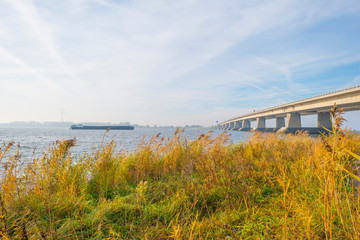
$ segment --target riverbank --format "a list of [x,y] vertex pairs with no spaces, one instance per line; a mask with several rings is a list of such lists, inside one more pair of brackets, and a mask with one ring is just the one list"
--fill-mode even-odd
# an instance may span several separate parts
[[[168,238],[179,239],[194,239],[287,238],[330,239],[359,238],[360,232],[358,189],[352,184],[356,176],[353,158],[359,158],[360,146],[360,134],[335,127],[333,133],[326,137],[313,138],[304,133],[292,135],[254,133],[245,143],[232,144],[226,132],[213,139],[210,133],[200,135],[197,139],[190,141],[184,138],[182,131],[176,131],[171,139],[165,139],[154,136],[151,140],[142,143],[133,153],[117,152],[114,143],[104,144],[100,149],[79,158],[71,155],[68,150],[77,142],[73,140],[59,141],[40,157],[21,167],[21,156],[19,152],[6,159],[5,152],[17,146],[5,145],[1,148],[2,163],[6,162],[1,181],[0,218],[0,234],[5,239],[160,239]],[[23,175],[19,174],[20,168],[24,170]]]

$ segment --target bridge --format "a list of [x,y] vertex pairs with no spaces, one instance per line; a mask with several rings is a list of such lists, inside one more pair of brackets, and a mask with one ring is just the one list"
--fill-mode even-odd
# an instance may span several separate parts
[[[346,111],[360,110],[360,86],[349,88],[312,97],[289,103],[246,114],[223,122],[217,126],[221,129],[228,130],[251,131],[249,130],[268,131],[272,131],[295,132],[299,130],[304,130],[313,133],[321,132],[325,131],[325,128],[330,129],[332,128],[330,110],[336,102],[338,108],[342,108]],[[302,127],[301,122],[301,115],[317,115],[317,127],[309,128]],[[275,119],[276,124],[275,128],[266,128],[266,119]],[[256,121],[256,127],[251,129],[251,122],[253,122]]]

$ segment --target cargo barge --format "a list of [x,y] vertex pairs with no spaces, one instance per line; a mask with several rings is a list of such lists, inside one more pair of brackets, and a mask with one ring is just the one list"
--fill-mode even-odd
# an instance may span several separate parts
[[91,125],[75,124],[70,126],[70,129],[75,130],[108,130],[106,129],[115,130],[132,130],[135,128],[132,126],[128,126],[110,125]]

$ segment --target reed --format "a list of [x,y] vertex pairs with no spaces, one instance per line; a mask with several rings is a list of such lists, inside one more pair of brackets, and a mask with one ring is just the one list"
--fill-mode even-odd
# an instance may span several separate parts
[[35,158],[24,166],[19,150],[11,151],[15,143],[3,144],[0,150],[1,169],[0,222],[0,236],[5,239],[214,239],[360,239],[359,201],[357,181],[360,181],[357,170],[360,148],[360,136],[356,132],[341,128],[342,118],[335,107],[333,111],[334,129],[327,135],[314,138],[302,132],[292,135],[256,133],[244,142],[235,144],[231,143],[227,132],[213,138],[211,131],[191,141],[185,138],[182,130],[177,130],[171,138],[165,139],[155,135],[150,141],[143,141],[133,153],[125,153],[117,150],[114,141],[103,145],[98,151],[75,158],[68,150],[75,144],[75,139],[55,142],[40,158]]

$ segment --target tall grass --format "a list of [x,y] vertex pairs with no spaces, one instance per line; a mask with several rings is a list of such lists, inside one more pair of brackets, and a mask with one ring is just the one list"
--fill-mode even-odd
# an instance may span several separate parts
[[341,116],[334,111],[334,127],[330,135],[313,138],[302,132],[292,135],[256,133],[245,142],[232,145],[226,132],[214,138],[210,133],[191,141],[185,139],[182,130],[177,130],[169,140],[155,136],[149,142],[143,141],[133,153],[117,152],[113,141],[103,146],[100,150],[81,157],[73,157],[68,150],[75,144],[75,140],[64,140],[53,144],[43,156],[21,166],[21,156],[19,151],[9,155],[9,149],[14,148],[13,143],[3,145],[0,151],[0,158],[4,166],[2,170],[0,204],[0,236],[5,239],[198,239],[360,239],[360,229],[358,188],[354,182],[358,181],[356,163],[360,149],[360,136],[352,131],[341,129]]

